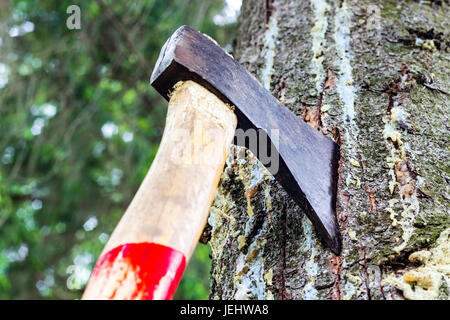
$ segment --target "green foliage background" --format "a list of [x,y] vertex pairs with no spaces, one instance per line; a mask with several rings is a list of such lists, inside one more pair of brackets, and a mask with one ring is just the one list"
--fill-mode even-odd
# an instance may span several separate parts
[[[7,74],[7,84],[0,88],[0,299],[70,299],[79,298],[95,261],[108,237],[132,198],[155,156],[164,126],[166,103],[149,84],[149,77],[162,45],[177,27],[187,24],[215,38],[222,46],[229,45],[233,35],[234,25],[216,26],[212,18],[224,8],[223,0],[147,0],[135,1],[101,0],[61,1],[16,0],[0,2],[0,71]],[[199,244],[176,295],[178,299],[207,299],[209,287],[209,247]],[[70,30],[66,27],[67,7],[72,4],[80,5],[82,20],[81,30]],[[34,23],[34,31],[28,32],[27,21]],[[13,28],[23,35],[10,37]]]

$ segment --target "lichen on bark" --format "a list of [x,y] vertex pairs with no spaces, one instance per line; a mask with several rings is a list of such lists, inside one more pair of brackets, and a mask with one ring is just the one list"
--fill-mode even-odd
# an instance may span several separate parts
[[[240,150],[246,157],[228,159],[209,217],[212,232],[210,244],[212,250],[211,299],[387,299],[420,298],[449,299],[448,260],[438,258],[445,252],[450,224],[449,208],[448,113],[449,81],[446,67],[449,61],[447,3],[408,1],[342,1],[322,0],[300,1],[281,0],[267,1],[247,0],[242,5],[234,56],[252,73],[288,108],[315,128],[340,144],[340,159],[337,201],[337,218],[344,248],[338,257],[321,243],[312,225],[303,212],[250,152],[233,146],[232,151]],[[429,295],[419,294],[425,289],[429,290]]]

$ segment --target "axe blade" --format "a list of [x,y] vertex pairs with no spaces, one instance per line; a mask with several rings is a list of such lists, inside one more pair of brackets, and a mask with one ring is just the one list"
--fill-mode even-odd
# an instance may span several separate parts
[[[337,174],[339,155],[339,148],[337,144],[311,127],[282,104],[233,58],[208,37],[187,26],[182,26],[169,38],[162,49],[151,77],[151,85],[164,97],[169,101],[169,92],[178,81],[193,80],[207,88],[228,104],[235,105],[235,111],[238,118],[238,127],[246,130],[251,128],[265,132],[271,147],[276,149],[279,155],[279,167],[275,170],[268,168],[288,193],[305,211],[323,240],[335,254],[340,254],[340,239],[335,216]],[[258,158],[258,150],[252,150]]]

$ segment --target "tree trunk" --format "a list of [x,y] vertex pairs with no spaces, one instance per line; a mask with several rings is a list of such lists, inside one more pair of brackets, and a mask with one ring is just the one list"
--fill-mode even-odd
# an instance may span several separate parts
[[450,277],[449,155],[448,151],[449,129],[448,29],[449,1],[418,1],[248,0],[243,3],[238,28],[234,56],[270,90],[284,105],[319,131],[333,139],[341,146],[337,198],[337,219],[342,239],[343,250],[338,257],[322,244],[308,218],[255,157],[248,150],[245,161],[228,158],[208,221],[211,228],[210,246],[212,250],[211,299],[449,299]]

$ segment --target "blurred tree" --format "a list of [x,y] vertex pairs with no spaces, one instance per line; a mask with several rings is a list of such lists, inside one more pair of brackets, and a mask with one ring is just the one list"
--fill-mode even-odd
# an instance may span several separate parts
[[[162,45],[178,26],[187,24],[214,37],[223,46],[229,45],[233,36],[234,24],[217,26],[212,19],[225,7],[222,0],[171,0],[121,1],[103,0],[59,1],[1,1],[0,9],[0,299],[34,299],[39,298],[68,299],[79,298],[95,261],[110,233],[126,208],[156,153],[163,128],[166,108],[165,103],[149,86],[149,77]],[[200,245],[177,292],[177,298],[208,298],[209,247]],[[67,6],[77,4],[81,10],[81,30],[69,30],[66,25]]]

